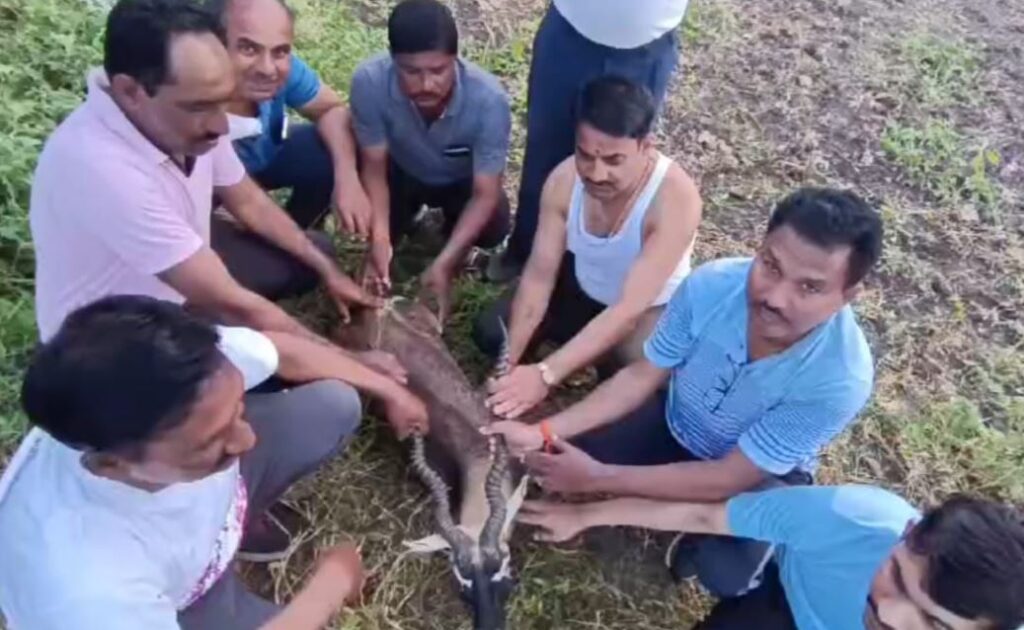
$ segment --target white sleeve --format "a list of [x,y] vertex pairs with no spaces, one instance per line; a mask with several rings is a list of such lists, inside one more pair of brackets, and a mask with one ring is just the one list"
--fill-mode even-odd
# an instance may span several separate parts
[[220,336],[219,349],[243,375],[245,389],[249,390],[259,385],[275,373],[278,368],[279,356],[276,348],[268,337],[257,331],[247,328],[218,326],[217,329]]
[[55,601],[55,597],[45,597],[40,601],[36,601],[31,609],[13,611],[8,621],[12,630],[128,630],[180,630],[177,612],[172,604],[164,598],[149,598],[143,601],[134,601],[129,597],[113,593]]

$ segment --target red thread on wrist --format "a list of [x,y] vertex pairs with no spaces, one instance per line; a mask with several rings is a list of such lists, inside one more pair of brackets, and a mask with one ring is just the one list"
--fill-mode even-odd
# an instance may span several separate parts
[[547,453],[551,453],[553,449],[553,444],[556,438],[551,426],[550,421],[545,419],[540,422],[539,426],[543,440],[543,450]]

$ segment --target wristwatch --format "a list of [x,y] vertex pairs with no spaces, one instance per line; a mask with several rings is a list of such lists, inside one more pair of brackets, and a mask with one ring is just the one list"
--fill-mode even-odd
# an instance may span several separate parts
[[540,362],[536,364],[543,382],[550,387],[556,385],[556,381],[550,367],[544,362]]

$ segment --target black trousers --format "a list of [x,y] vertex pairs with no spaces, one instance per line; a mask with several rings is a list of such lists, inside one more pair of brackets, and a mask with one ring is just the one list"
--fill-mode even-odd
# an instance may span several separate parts
[[778,567],[773,560],[765,568],[761,585],[747,594],[737,597],[721,599],[714,607],[707,617],[695,626],[693,630],[798,630],[780,580]]
[[[599,461],[613,465],[636,466],[655,466],[703,459],[682,447],[669,430],[665,415],[666,392],[658,391],[638,408],[620,420],[577,437],[573,443]],[[763,581],[763,571],[772,557],[773,547],[768,543],[744,538],[708,535],[686,535],[681,542],[680,546],[697,577],[708,591],[720,598],[736,597],[754,591]],[[755,491],[788,485],[802,485],[812,483],[810,475],[801,471],[794,471],[782,477],[768,477]]]
[[[442,186],[434,186],[420,181],[402,169],[393,161],[389,161],[388,182],[390,197],[390,227],[392,243],[396,246],[409,231],[418,212],[423,205],[441,208],[444,218],[444,232],[446,236],[450,235],[473,194],[473,182],[470,178]],[[500,244],[510,231],[511,223],[510,205],[507,197],[503,191],[491,219],[479,236],[475,245],[484,249],[493,248]]]
[[[275,157],[263,170],[249,175],[266,190],[291,189],[291,195],[283,208],[323,253],[333,260],[336,254],[331,238],[318,229],[328,212],[334,184],[332,158],[313,124],[302,124],[294,127]],[[314,289],[320,281],[315,271],[284,251],[260,237],[215,214],[211,221],[211,244],[235,280],[248,289],[271,300],[298,296]]]
[[[540,343],[547,341],[562,345],[570,340],[607,307],[603,304],[593,299],[582,290],[574,273],[574,254],[567,251],[562,262],[546,315],[537,329],[526,353],[530,353]],[[498,356],[503,338],[499,318],[508,324],[516,287],[512,288],[483,310],[474,323],[473,338],[480,350],[490,356]]]

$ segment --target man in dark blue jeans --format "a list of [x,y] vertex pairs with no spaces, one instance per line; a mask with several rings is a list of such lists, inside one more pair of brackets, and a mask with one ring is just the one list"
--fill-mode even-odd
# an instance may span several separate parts
[[[309,231],[320,226],[333,204],[339,230],[368,237],[370,225],[370,204],[358,176],[349,112],[336,92],[321,81],[316,72],[293,53],[294,16],[282,0],[218,0],[213,7],[219,12],[227,34],[227,44],[236,75],[236,97],[229,107],[229,132],[235,148],[249,175],[266,190],[290,189],[290,196],[284,208],[300,227]],[[272,300],[303,293],[317,286],[317,277],[304,265],[259,237],[215,216],[211,226],[211,242],[238,283]],[[325,233],[309,232],[315,245],[333,257],[331,242]],[[294,109],[309,122],[288,126],[287,109]]]
[[529,80],[527,123],[527,143],[514,230],[505,255],[487,271],[491,280],[502,281],[517,275],[529,256],[537,224],[541,189],[551,170],[574,152],[577,123],[575,104],[582,86],[593,79],[606,74],[616,74],[650,89],[660,109],[677,62],[679,28],[689,0],[553,0],[535,38]]

